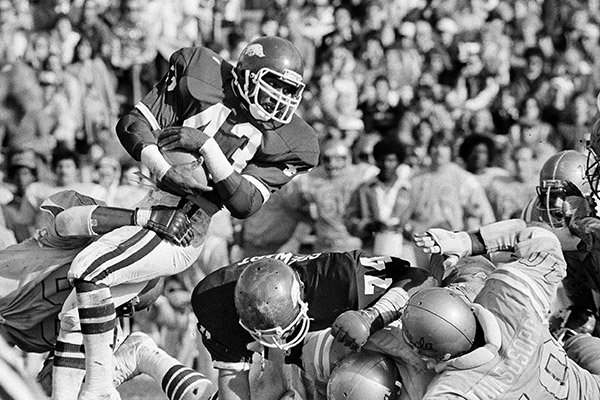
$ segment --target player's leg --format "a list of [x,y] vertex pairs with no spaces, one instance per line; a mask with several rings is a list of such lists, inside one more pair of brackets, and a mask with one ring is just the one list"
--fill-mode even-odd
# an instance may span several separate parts
[[59,333],[56,341],[54,355],[52,375],[52,400],[77,400],[81,385],[85,376],[85,358],[83,346],[83,341],[77,316],[77,310],[73,309],[70,315],[64,314]]
[[115,307],[110,288],[125,283],[143,282],[160,276],[169,275],[183,271],[194,261],[201,249],[190,246],[184,248],[162,240],[153,232],[135,227],[123,227],[106,234],[80,252],[73,262],[68,277],[74,279],[84,344],[86,351],[86,379],[81,394],[94,394],[107,393],[113,388],[104,378],[113,371],[112,358],[113,331],[115,326]]
[[201,374],[183,365],[177,360],[158,347],[149,336],[141,332],[135,332],[128,336],[115,353],[115,369],[112,382],[117,386],[141,373],[149,375],[157,382],[170,400],[202,400],[211,398],[214,391],[212,383]]

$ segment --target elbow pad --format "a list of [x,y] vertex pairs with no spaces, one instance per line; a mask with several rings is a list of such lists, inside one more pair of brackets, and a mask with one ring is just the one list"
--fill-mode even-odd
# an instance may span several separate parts
[[245,179],[239,173],[235,172],[224,179],[215,183],[215,188],[224,205],[231,213],[234,218],[243,219],[252,215],[259,210],[263,203],[263,197],[259,190],[249,181]]
[[133,110],[121,118],[116,125],[116,133],[122,145],[131,156],[137,161],[141,161],[141,152],[145,145],[150,144],[156,144],[157,141],[149,124],[145,121],[145,117],[137,110]]

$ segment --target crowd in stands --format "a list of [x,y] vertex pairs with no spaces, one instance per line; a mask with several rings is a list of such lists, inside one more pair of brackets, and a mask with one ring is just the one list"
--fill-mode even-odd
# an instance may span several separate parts
[[[412,232],[434,227],[463,231],[516,215],[535,194],[540,165],[553,153],[569,148],[585,152],[585,141],[597,112],[596,95],[600,89],[600,0],[51,0],[0,0],[0,208],[0,247],[27,239],[45,218],[37,209],[46,196],[61,189],[74,189],[117,206],[130,206],[147,190],[142,175],[146,172],[123,151],[114,130],[119,115],[138,101],[166,71],[170,54],[184,46],[208,46],[233,64],[244,45],[261,35],[279,35],[292,41],[304,56],[306,88],[299,112],[317,131],[322,141],[321,164],[307,175],[299,176],[271,199],[256,216],[238,222],[225,213],[215,216],[199,267],[170,282],[172,291],[189,291],[203,274],[246,255],[285,251],[347,250],[357,248],[397,254],[417,263],[422,261],[409,245]],[[167,305],[184,316],[186,305],[166,293]],[[189,320],[173,316],[173,329],[189,329]]]

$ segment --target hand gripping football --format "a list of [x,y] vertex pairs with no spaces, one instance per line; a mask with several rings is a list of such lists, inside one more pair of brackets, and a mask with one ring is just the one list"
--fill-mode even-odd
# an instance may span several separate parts
[[172,165],[189,165],[193,178],[200,183],[206,185],[208,184],[208,179],[207,174],[203,166],[203,162],[202,158],[197,158],[193,155],[189,153],[180,151],[170,150],[166,151],[161,149],[161,152],[165,159]]

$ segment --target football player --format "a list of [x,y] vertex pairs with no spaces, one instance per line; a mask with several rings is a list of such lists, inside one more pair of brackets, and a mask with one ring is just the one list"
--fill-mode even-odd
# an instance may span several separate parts
[[[171,56],[167,73],[135,108],[121,118],[116,128],[121,143],[133,158],[148,166],[157,187],[139,204],[178,206],[186,210],[192,221],[194,239],[189,247],[171,246],[149,231],[127,226],[113,231],[88,246],[73,262],[69,277],[75,281],[79,312],[69,317],[80,318],[86,351],[86,378],[81,399],[95,398],[111,389],[104,378],[112,369],[109,349],[114,321],[110,287],[178,273],[188,268],[199,256],[210,218],[219,208],[226,207],[234,217],[243,219],[255,213],[269,197],[270,193],[284,185],[295,175],[316,165],[318,158],[317,134],[295,112],[301,100],[305,84],[302,79],[302,60],[298,51],[289,41],[276,37],[261,37],[248,44],[241,53],[235,68],[207,47],[182,48]],[[188,153],[203,161],[171,166],[160,151],[182,151]],[[207,185],[194,179],[194,171],[201,163],[209,179]]]
[[[266,358],[285,357],[285,363],[310,368],[309,375],[320,377],[325,383],[330,366],[352,351],[346,344],[354,348],[364,345],[371,334],[399,317],[399,312],[409,295],[418,288],[437,285],[427,271],[412,267],[403,259],[388,257],[368,257],[359,250],[347,252],[333,252],[302,255],[283,253],[245,258],[210,274],[197,285],[192,295],[192,304],[204,345],[209,352],[218,371],[219,399],[250,399],[249,372],[254,352],[266,352]],[[350,332],[340,327],[334,331],[337,342],[328,329],[339,316],[355,328]],[[315,364],[321,365],[321,372],[313,370]],[[357,314],[347,312],[361,309]]]
[[[423,399],[441,399],[522,398],[543,400],[549,398],[576,399],[600,397],[600,377],[585,370],[568,357],[564,349],[551,335],[547,328],[550,306],[556,295],[557,286],[566,274],[566,263],[562,254],[560,241],[550,230],[537,226],[527,227],[523,220],[509,220],[484,226],[474,232],[453,232],[441,229],[432,229],[416,237],[416,244],[427,253],[438,253],[450,258],[451,263],[465,256],[503,251],[511,252],[514,256],[510,262],[499,266],[491,273],[473,303],[466,303],[448,288],[427,288],[411,296],[401,317],[403,336],[417,354],[427,361],[438,374],[430,385]],[[587,348],[598,358],[600,346]]]
[[[154,231],[163,238],[183,246],[188,246],[192,239],[191,223],[183,211],[174,207],[155,206],[148,209],[130,210],[104,206],[102,202],[73,191],[64,191],[51,195],[40,207],[52,217],[53,224],[37,231],[33,237],[0,251],[0,284],[3,290],[0,300],[0,312],[2,319],[0,326],[0,335],[10,343],[27,352],[54,352],[54,363],[64,366],[73,372],[70,376],[76,378],[66,383],[77,393],[85,373],[85,366],[81,354],[81,339],[67,342],[59,338],[59,313],[71,294],[73,287],[67,276],[72,260],[88,244],[104,233],[121,226],[138,225]],[[140,372],[145,372],[157,379],[171,399],[190,399],[191,393],[211,383],[200,375],[184,367],[163,352],[153,348],[151,340],[138,334],[126,339],[118,350],[115,379],[118,384]],[[135,285],[125,285],[115,288],[117,310],[116,314],[122,316],[132,311],[147,308],[158,296],[162,289],[162,279],[155,279]],[[136,357],[136,352],[143,349],[152,349],[143,354],[155,354],[154,356]],[[123,303],[122,299],[130,299],[133,294],[136,300]],[[174,368],[168,378],[162,380],[170,368]],[[46,370],[40,376],[50,376]],[[46,381],[48,392],[52,384]],[[174,392],[175,382],[180,389]]]
[[520,217],[526,221],[540,222],[549,225],[561,241],[563,254],[567,263],[567,274],[562,283],[569,300],[578,307],[597,311],[600,304],[600,261],[593,247],[594,238],[600,233],[600,221],[596,216],[596,206],[594,190],[586,176],[586,170],[590,176],[586,156],[574,150],[566,150],[557,153],[545,161],[540,172],[540,183],[537,189],[537,196],[527,204]]

